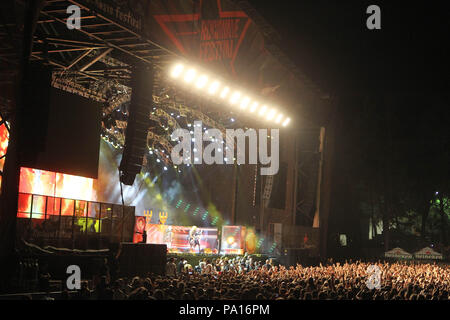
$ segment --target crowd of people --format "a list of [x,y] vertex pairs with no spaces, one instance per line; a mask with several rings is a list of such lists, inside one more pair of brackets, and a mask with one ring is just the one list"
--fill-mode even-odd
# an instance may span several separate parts
[[[105,273],[91,289],[87,282],[83,282],[82,287],[71,299],[92,300],[258,300],[449,300],[450,280],[450,269],[448,265],[391,263],[386,262],[370,263],[360,262],[334,263],[309,267],[299,265],[292,267],[277,266],[270,261],[255,261],[250,257],[238,257],[233,259],[221,258],[212,260],[204,259],[197,265],[193,267],[186,260],[170,258],[167,263],[165,276],[150,275],[142,277],[111,279]],[[380,272],[379,286],[371,287],[368,282],[371,272],[369,267],[375,265]]]
[[181,257],[176,265],[175,258],[170,258],[166,266],[166,276],[176,276],[184,273],[189,274],[214,274],[224,272],[231,272],[241,274],[248,271],[261,269],[264,265],[265,269],[270,269],[272,265],[272,260],[266,260],[265,265],[259,260],[255,260],[250,256],[247,255],[243,256],[237,256],[233,258],[223,257],[222,258],[210,259],[205,258],[200,261],[197,266],[194,267],[185,259]]

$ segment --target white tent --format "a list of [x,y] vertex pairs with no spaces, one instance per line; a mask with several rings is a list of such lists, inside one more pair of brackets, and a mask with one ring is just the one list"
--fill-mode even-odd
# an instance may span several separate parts
[[443,259],[443,255],[439,253],[428,247],[426,247],[416,252],[414,255],[416,259],[439,260],[441,260]]
[[413,257],[413,255],[398,247],[386,252],[385,252],[384,256],[387,258],[406,259],[412,259]]

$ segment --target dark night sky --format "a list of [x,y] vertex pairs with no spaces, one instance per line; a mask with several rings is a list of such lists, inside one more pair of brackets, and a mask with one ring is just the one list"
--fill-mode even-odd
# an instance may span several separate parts
[[[324,88],[342,93],[342,90],[353,92],[363,89],[371,91],[376,89],[401,90],[442,90],[450,84],[450,72],[448,60],[450,52],[445,46],[450,34],[450,12],[445,6],[445,1],[376,1],[352,0],[343,1],[333,0],[271,1],[251,0],[250,2],[258,11],[281,35],[282,47],[295,63],[312,79]],[[373,31],[366,28],[366,8],[371,4],[378,4],[381,9],[382,29]]]
[[[361,185],[377,188],[383,194],[390,187],[393,199],[401,199],[403,195],[414,191],[418,197],[429,191],[424,182],[429,180],[431,189],[440,181],[450,181],[449,163],[450,137],[449,123],[450,117],[450,44],[450,12],[443,1],[386,1],[330,0],[272,1],[249,0],[256,10],[277,30],[281,38],[280,47],[303,72],[325,91],[336,94],[340,99],[336,117],[335,148],[330,219],[330,233],[341,233],[353,234],[353,239],[360,237],[357,221],[361,214],[361,201],[367,201],[361,193]],[[381,30],[367,30],[366,25],[366,9],[371,3],[381,7]]]

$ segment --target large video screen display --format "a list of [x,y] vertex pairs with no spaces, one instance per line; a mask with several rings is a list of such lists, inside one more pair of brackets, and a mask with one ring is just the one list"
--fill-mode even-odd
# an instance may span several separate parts
[[[29,218],[32,211],[34,218],[42,219],[45,214],[58,214],[61,209],[61,215],[73,215],[74,209],[74,202],[67,199],[82,200],[76,202],[81,208],[75,208],[75,211],[81,211],[85,212],[85,201],[92,201],[94,197],[94,179],[29,168],[22,167],[20,173],[18,213],[18,218]],[[60,201],[55,201],[55,198],[66,198]],[[46,196],[51,198],[47,200]]]
[[244,253],[246,236],[246,228],[242,226],[223,226],[222,231],[221,249],[221,253],[226,254],[236,254],[240,255]]
[[[0,124],[1,122],[0,129],[0,170],[3,171],[4,163],[6,158],[7,149],[9,141],[9,133],[5,123],[1,123],[3,121],[0,115]],[[2,177],[0,174],[0,194],[1,192],[1,185]]]
[[145,218],[146,217],[136,217],[135,232],[133,242],[135,243],[139,243],[143,242],[143,237],[144,229],[146,232],[146,243],[159,244],[166,244],[169,252],[174,253],[182,253],[187,252],[196,253],[213,254],[218,253],[217,246],[218,230],[215,228],[198,228],[194,226],[190,227],[182,226],[176,226],[157,224],[147,224]]

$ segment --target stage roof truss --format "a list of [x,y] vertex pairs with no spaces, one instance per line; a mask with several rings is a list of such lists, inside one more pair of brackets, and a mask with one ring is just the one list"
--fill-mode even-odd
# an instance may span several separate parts
[[[239,115],[228,108],[223,109],[220,105],[210,101],[204,100],[178,88],[166,80],[167,68],[173,60],[179,58],[175,53],[143,37],[127,27],[100,14],[83,5],[81,1],[71,0],[49,0],[41,11],[36,28],[31,59],[49,63],[55,67],[52,86],[103,103],[103,117],[110,116],[119,109],[127,109],[131,99],[130,79],[132,67],[147,64],[153,65],[156,72],[153,101],[154,112],[149,117],[149,123],[154,120],[161,128],[149,126],[148,145],[153,146],[159,145],[166,152],[170,153],[172,147],[170,133],[177,128],[186,128],[187,123],[193,124],[194,120],[201,120],[204,127],[219,129],[226,138],[225,130],[229,128],[246,127],[240,120]],[[103,126],[103,136],[109,136],[115,145],[123,146],[125,137],[126,121],[115,120],[115,127],[108,130]],[[76,5],[81,8],[82,28],[78,30],[69,30],[66,24],[68,16],[66,10],[69,5]],[[0,58],[7,58],[4,53],[2,49]],[[274,30],[264,29],[266,34]],[[0,32],[6,34],[4,28]],[[15,0],[17,4],[21,0]]]

